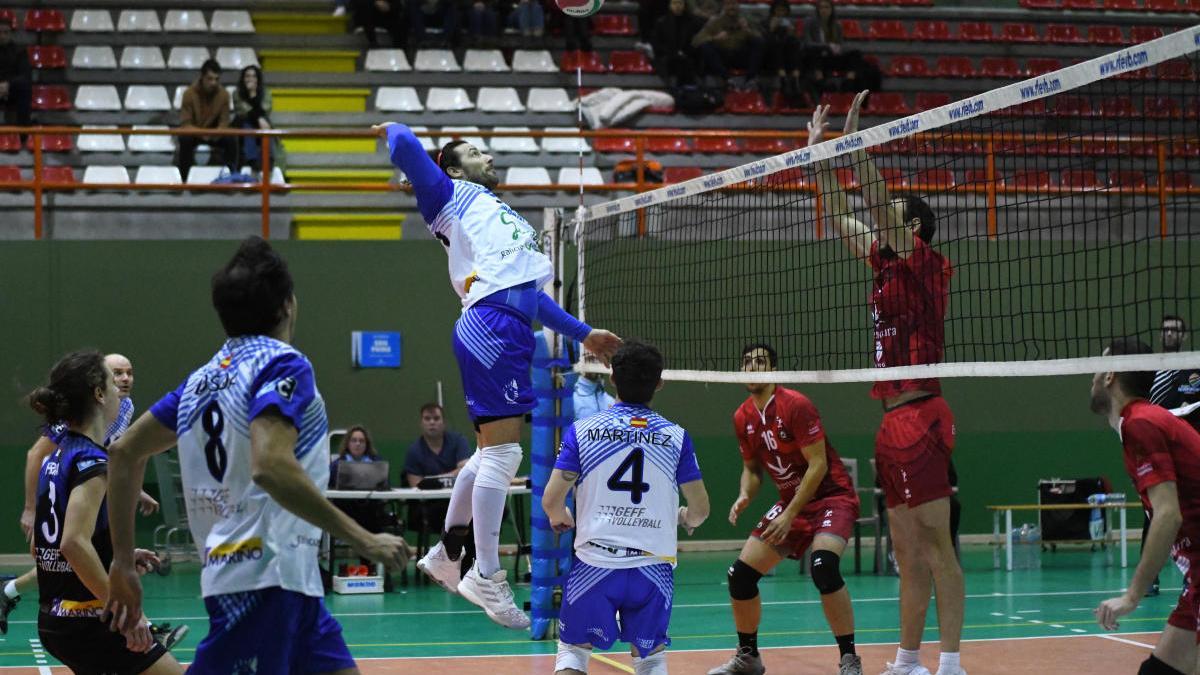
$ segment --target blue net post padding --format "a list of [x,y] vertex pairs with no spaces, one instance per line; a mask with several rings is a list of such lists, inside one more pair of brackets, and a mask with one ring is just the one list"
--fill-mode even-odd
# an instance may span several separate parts
[[[557,638],[556,621],[558,614],[555,597],[562,584],[571,562],[573,536],[570,532],[556,537],[541,506],[541,498],[553,468],[556,456],[556,430],[564,428],[574,420],[572,393],[577,374],[571,371],[571,365],[567,359],[552,360],[543,331],[535,331],[536,343],[532,379],[538,402],[532,417],[531,462],[532,493],[531,519],[532,558],[531,563],[531,637],[536,640]],[[553,371],[556,367],[564,376],[561,386],[554,387]],[[556,416],[555,401],[562,403]]]

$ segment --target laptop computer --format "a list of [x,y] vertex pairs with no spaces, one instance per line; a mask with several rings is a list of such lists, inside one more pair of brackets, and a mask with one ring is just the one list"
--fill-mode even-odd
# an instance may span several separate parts
[[450,488],[454,486],[455,476],[433,476],[431,477],[425,477],[418,483],[416,487],[421,490],[432,490]]
[[389,478],[389,461],[378,461],[374,462],[338,462],[334,489],[345,490],[383,490],[390,489]]

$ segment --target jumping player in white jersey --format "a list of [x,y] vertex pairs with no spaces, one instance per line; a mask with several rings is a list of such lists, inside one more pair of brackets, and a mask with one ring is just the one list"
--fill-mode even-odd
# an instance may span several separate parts
[[111,594],[105,610],[112,612],[111,625],[136,644],[130,617],[141,616],[142,594],[132,560],[135,498],[149,457],[178,443],[190,530],[202,557],[201,588],[210,620],[210,632],[198,646],[189,672],[195,675],[240,673],[358,673],[337,623],[325,608],[317,557],[322,530],[352,545],[361,556],[396,567],[404,565],[409,552],[403,540],[388,534],[370,534],[325,498],[322,491],[328,480],[328,422],[310,361],[291,346],[298,306],[286,262],[260,237],[245,239],[231,261],[212,277],[212,300],[228,338],[211,359],[149,409],[111,449],[109,496],[114,561],[110,573]]
[[[685,430],[648,408],[654,393],[662,386],[663,357],[654,346],[630,339],[612,357],[612,378],[619,396],[615,406],[575,423],[565,432],[558,458],[541,503],[554,529],[561,532],[576,527],[575,556],[563,592],[556,671],[559,675],[586,675],[592,648],[608,649],[618,638],[630,644],[636,675],[665,675],[669,622],[672,604],[677,542],[676,526],[684,526],[690,534],[709,515],[709,502],[690,437]],[[577,522],[565,506],[566,494],[575,486]],[[683,492],[688,506],[679,507],[679,491]]]
[[[499,560],[499,534],[507,490],[521,463],[520,433],[524,418],[536,405],[530,372],[535,345],[532,322],[537,320],[606,360],[620,344],[619,338],[606,330],[595,330],[563,311],[541,288],[554,276],[551,261],[540,250],[536,233],[526,220],[491,192],[499,182],[491,157],[465,141],[457,140],[445,145],[434,162],[408,127],[391,122],[373,128],[387,143],[392,163],[403,171],[413,187],[419,209],[431,232],[448,250],[450,280],[464,308],[451,336],[468,409],[476,429],[478,450],[457,477],[447,513],[442,540],[417,563],[419,568],[445,588],[483,608],[492,620],[511,629],[527,629],[531,621],[515,604]],[[459,559],[473,520],[476,564],[461,580]]]

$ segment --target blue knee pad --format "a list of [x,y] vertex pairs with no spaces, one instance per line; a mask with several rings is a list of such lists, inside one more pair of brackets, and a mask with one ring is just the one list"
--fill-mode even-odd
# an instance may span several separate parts
[[812,552],[810,559],[811,567],[811,577],[815,586],[821,595],[825,595],[837,592],[845,586],[844,580],[840,573],[840,557],[831,551],[823,550],[817,550]]

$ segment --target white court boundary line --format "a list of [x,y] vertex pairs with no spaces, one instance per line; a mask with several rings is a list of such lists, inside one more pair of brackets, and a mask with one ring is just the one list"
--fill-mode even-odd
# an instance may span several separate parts
[[812,146],[792,151],[677,184],[595,205],[586,209],[585,222],[615,215],[763,177],[785,170],[804,166],[971,119],[995,111],[1058,94],[1127,72],[1143,69],[1200,50],[1200,24],[1142,44],[1126,48],[1043,75],[1014,83],[984,93]]
[[1125,644],[1144,648],[1153,650],[1156,646],[1148,644],[1118,637],[1108,634],[1098,634],[1097,637]]

